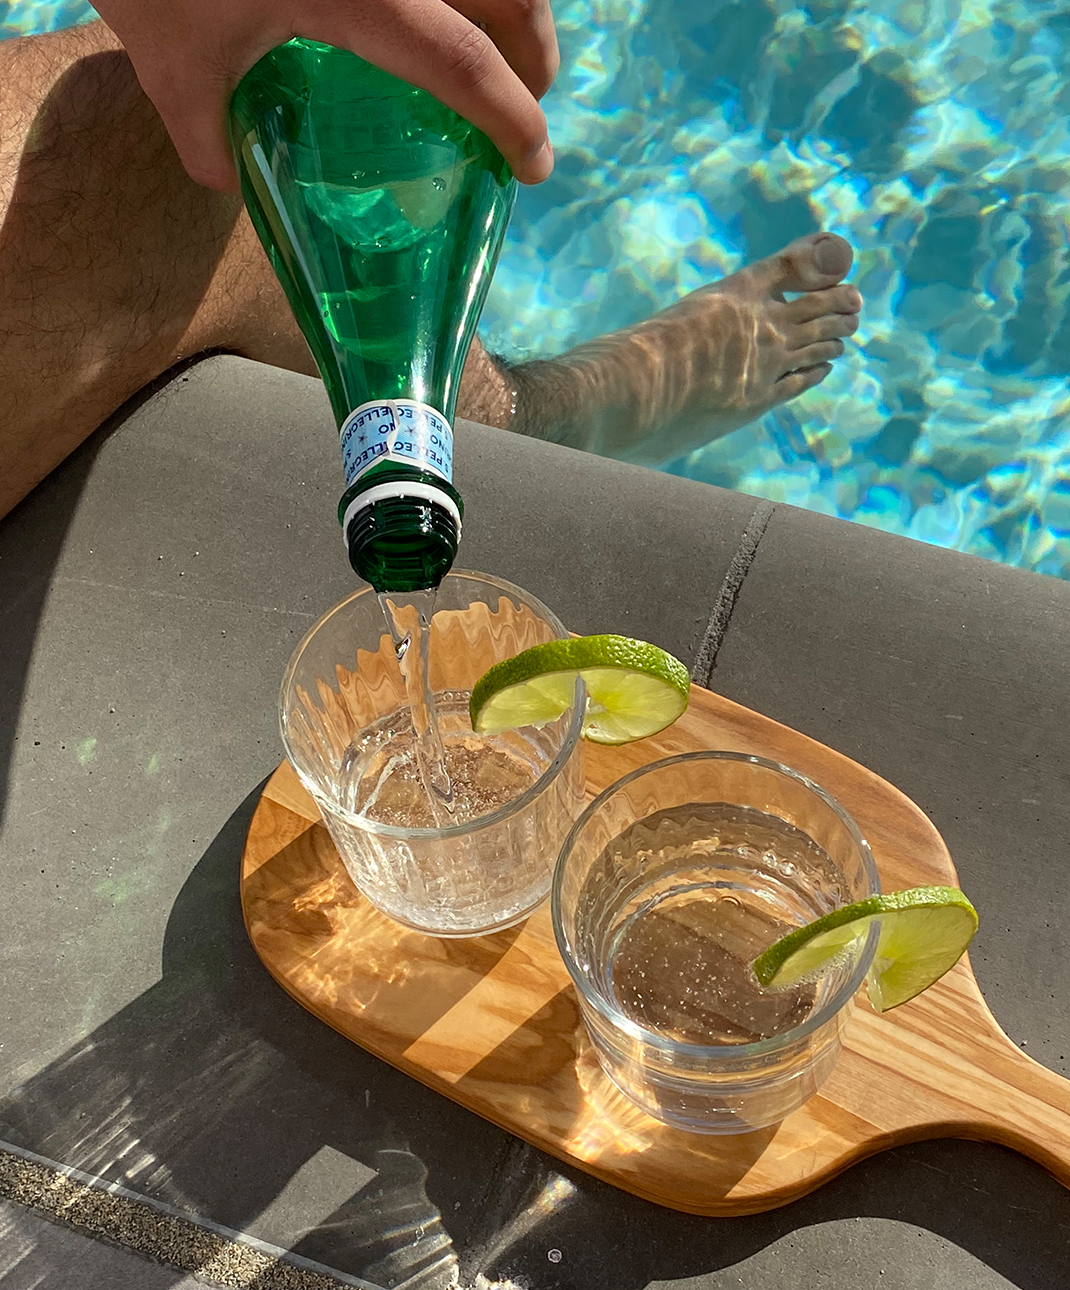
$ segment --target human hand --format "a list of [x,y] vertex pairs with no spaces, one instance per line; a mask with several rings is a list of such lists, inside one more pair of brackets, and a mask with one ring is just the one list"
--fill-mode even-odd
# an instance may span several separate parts
[[522,183],[539,183],[554,166],[545,119],[537,101],[551,84],[560,62],[549,0],[94,0],[97,11],[123,43],[143,88],[157,109],[190,177],[209,188],[237,192],[238,182],[226,133],[226,112],[237,81],[267,52],[297,35],[347,49],[431,93],[490,136]]

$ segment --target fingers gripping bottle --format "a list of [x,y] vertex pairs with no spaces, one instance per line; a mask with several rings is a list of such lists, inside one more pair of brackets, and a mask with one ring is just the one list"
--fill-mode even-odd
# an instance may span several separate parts
[[377,591],[405,592],[435,587],[454,562],[464,506],[452,483],[452,423],[460,378],[501,245],[516,185],[502,156],[484,134],[429,95],[343,50],[298,38],[271,51],[248,72],[233,94],[229,124],[246,206],[322,375],[339,428],[346,483],[338,511],[351,564]]

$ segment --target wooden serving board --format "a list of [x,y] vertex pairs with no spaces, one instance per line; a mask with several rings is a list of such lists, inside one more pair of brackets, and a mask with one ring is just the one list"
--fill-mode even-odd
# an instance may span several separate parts
[[[860,995],[853,1005],[843,1053],[822,1092],[778,1126],[735,1137],[700,1136],[669,1128],[635,1108],[603,1075],[587,1041],[568,974],[556,951],[547,905],[520,927],[470,940],[437,939],[404,929],[374,909],[352,884],[309,797],[286,762],[271,777],[253,818],[243,859],[241,896],[248,933],[267,969],[298,1002],[353,1041],[417,1079],[565,1162],[657,1203],[702,1215],[740,1215],[779,1206],[806,1194],[857,1160],[893,1145],[943,1135],[999,1142],[1032,1157],[1070,1187],[1070,1083],[1029,1059],[1003,1034],[986,1006],[965,959],[934,988],[889,1014],[877,1017]],[[632,768],[671,754],[703,748],[756,753],[792,766],[826,787],[854,815],[873,850],[885,890],[935,883],[958,885],[953,865],[935,827],[907,797],[859,764],[782,725],[709,692],[693,687],[690,708],[674,727],[653,738],[618,749],[587,745],[587,788],[592,795]]]

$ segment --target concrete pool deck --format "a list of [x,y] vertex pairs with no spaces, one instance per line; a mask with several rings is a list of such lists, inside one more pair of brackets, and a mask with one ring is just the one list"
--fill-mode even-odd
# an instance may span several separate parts
[[[1070,1194],[1032,1163],[994,1146],[945,1140],[900,1148],[863,1163],[797,1204],[747,1219],[709,1221],[662,1210],[567,1169],[380,1063],[308,1016],[269,979],[246,941],[237,902],[237,863],[259,788],[281,757],[274,717],[278,682],[292,648],[317,616],[353,588],[333,512],[339,490],[336,433],[319,383],[234,358],[202,360],[128,408],[0,524],[0,863],[6,898],[0,910],[0,1140],[17,1148],[0,1179],[36,1178],[36,1193],[0,1184],[0,1288],[215,1284],[284,1285],[277,1248],[297,1256],[293,1274],[417,1290],[485,1284],[540,1290],[646,1290],[651,1286],[929,1290],[1064,1290],[1070,1282]],[[658,641],[692,666],[698,680],[857,759],[910,795],[940,828],[983,921],[970,958],[982,990],[1008,1035],[1049,1068],[1070,1075],[1070,651],[1070,586],[736,494],[470,426],[460,427],[456,473],[469,510],[459,564],[495,572],[536,592],[576,631],[617,631]],[[183,1263],[147,1219],[137,1240],[106,1224],[139,1198],[207,1244]],[[113,1200],[98,1186],[101,1228],[56,1204],[70,1180],[25,1152],[127,1190]],[[219,1228],[248,1235],[263,1258],[224,1282]]]

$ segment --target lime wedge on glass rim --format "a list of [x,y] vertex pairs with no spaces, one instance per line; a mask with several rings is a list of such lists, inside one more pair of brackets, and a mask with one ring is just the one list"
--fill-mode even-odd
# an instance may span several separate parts
[[883,1012],[905,1003],[939,980],[962,957],[978,927],[978,913],[959,889],[929,886],[878,895],[837,909],[783,936],[753,961],[754,974],[763,988],[780,989],[820,977],[865,936],[874,920],[880,921],[880,935],[875,956],[867,976],[867,994],[876,1012]]
[[588,694],[582,737],[597,743],[619,745],[652,735],[672,724],[687,707],[691,677],[682,662],[653,644],[615,635],[596,635],[547,642],[530,648],[493,666],[477,682],[470,697],[470,714],[474,731],[488,735],[527,725],[541,725],[558,719],[574,701],[576,679],[582,677]]

